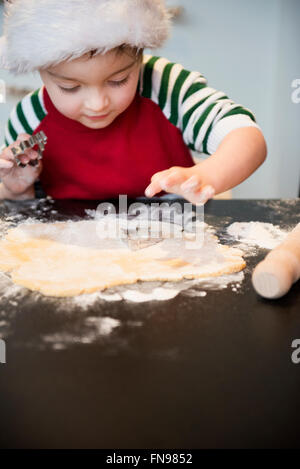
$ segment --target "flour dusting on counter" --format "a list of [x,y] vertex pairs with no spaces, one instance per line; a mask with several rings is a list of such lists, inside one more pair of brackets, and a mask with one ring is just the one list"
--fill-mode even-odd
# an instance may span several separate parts
[[99,292],[92,294],[79,295],[69,299],[73,305],[81,308],[86,309],[98,301],[113,302],[124,301],[136,303],[141,303],[153,301],[166,301],[175,298],[180,293],[186,296],[203,298],[207,295],[209,290],[222,290],[230,286],[233,292],[237,292],[241,287],[242,282],[245,274],[241,271],[237,273],[224,275],[217,277],[209,277],[191,280],[186,280],[175,282],[152,282],[140,283],[137,289],[137,285],[120,286],[109,289],[104,292]]
[[272,249],[279,245],[287,236],[288,232],[281,229],[277,226],[270,223],[267,223],[251,221],[252,222],[236,222],[231,224],[227,229],[227,233],[235,239],[240,242],[252,246],[256,246],[267,249]]
[[62,350],[71,345],[78,344],[90,344],[100,340],[100,341],[111,335],[114,329],[115,329],[121,325],[121,321],[110,317],[89,317],[85,320],[83,329],[81,332],[77,331],[72,331],[72,333],[60,332],[43,336],[42,338],[44,343],[49,346],[54,350]]
[[143,302],[151,300],[161,300],[159,301],[167,300],[173,298],[178,295],[180,290],[172,289],[167,289],[162,287],[160,288],[154,288],[151,292],[147,293],[143,293],[136,289],[128,290],[123,293],[123,298],[130,301],[135,302]]

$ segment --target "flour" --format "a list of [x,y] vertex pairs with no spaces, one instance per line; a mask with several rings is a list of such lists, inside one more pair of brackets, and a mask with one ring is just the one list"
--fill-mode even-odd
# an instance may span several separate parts
[[86,309],[97,302],[116,302],[125,301],[137,303],[141,303],[151,301],[165,301],[175,297],[184,289],[188,287],[186,285],[182,285],[176,288],[165,287],[163,282],[148,282],[152,284],[155,283],[154,287],[149,284],[145,285],[141,283],[137,289],[136,285],[132,286],[122,286],[111,288],[104,292],[98,292],[91,294],[78,295],[72,298],[71,300],[74,306],[80,307]]
[[98,301],[105,300],[103,301],[112,302],[120,301],[124,298],[118,293],[114,293],[94,292],[96,293],[78,295],[74,296],[75,297],[70,298],[70,302],[72,303],[73,307],[80,307],[83,309],[87,309]]
[[121,322],[120,321],[110,317],[88,317],[86,323],[94,325],[97,329],[100,336],[106,336],[110,334],[116,327],[120,326]]
[[136,285],[122,286],[109,289],[106,293],[101,292],[92,294],[80,295],[76,296],[71,299],[73,305],[84,309],[88,308],[97,302],[105,301],[106,302],[114,302],[123,301],[137,303],[142,303],[152,301],[166,301],[174,298],[180,293],[185,296],[202,298],[207,296],[208,291],[221,290],[226,288],[231,285],[232,291],[237,292],[241,287],[242,282],[244,278],[244,274],[242,271],[237,273],[225,275],[217,277],[212,277],[190,280],[185,280],[177,282],[154,282],[140,283],[137,290]]
[[293,212],[293,217],[295,218],[295,222],[297,222],[297,218],[300,222],[300,213],[297,209],[295,214],[294,207],[296,207],[299,203],[299,199],[295,198],[293,199],[288,199],[260,200],[256,201],[257,206],[268,210],[269,211],[271,210],[277,214],[275,215],[283,215],[290,211],[292,208]]
[[177,289],[168,289],[162,287],[158,288],[154,288],[151,292],[147,293],[143,293],[138,290],[128,290],[123,293],[123,298],[130,301],[135,302],[140,302],[151,301],[155,300],[162,301],[171,299],[178,295],[178,293],[181,291]]
[[205,291],[200,291],[193,289],[188,289],[184,294],[185,296],[196,297],[203,297],[207,296],[207,292]]
[[227,229],[227,233],[238,241],[244,244],[252,246],[256,246],[267,249],[272,249],[279,245],[286,237],[288,233],[287,231],[282,231],[279,227],[269,223],[257,222],[252,221],[250,222],[236,222],[230,225]]
[[4,339],[8,336],[10,329],[11,322],[14,318],[16,314],[16,308],[18,304],[22,302],[25,294],[27,290],[17,285],[13,284],[9,277],[5,273],[0,272],[0,339]]
[[84,321],[84,325],[82,331],[58,332],[51,334],[42,336],[43,349],[45,346],[57,351],[65,349],[72,345],[83,344],[89,344],[103,341],[113,333],[113,331],[121,325],[121,321],[113,318],[103,316],[105,317],[89,317]]
[[2,272],[0,272],[0,300],[7,300],[12,304],[16,304],[16,300],[15,302],[16,297],[23,297],[26,292],[26,289],[20,286],[13,283],[8,275]]

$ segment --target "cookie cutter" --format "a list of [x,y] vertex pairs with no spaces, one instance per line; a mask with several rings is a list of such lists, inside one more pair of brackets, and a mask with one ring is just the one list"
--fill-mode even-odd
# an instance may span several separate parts
[[146,248],[161,242],[164,239],[161,237],[151,238],[151,229],[150,225],[146,230],[144,228],[142,236],[139,236],[139,226],[132,228],[125,228],[121,227],[121,231],[122,235],[121,240],[130,250],[135,251]]
[[[22,167],[26,167],[28,164],[32,166],[37,166],[42,158],[44,149],[47,142],[47,137],[43,131],[41,131],[34,135],[33,135],[27,140],[21,142],[17,145],[11,148],[11,150],[15,159],[16,165]],[[33,148],[37,145],[38,147],[38,156],[36,160],[32,160],[25,164],[21,162],[18,156],[24,154],[25,150]]]

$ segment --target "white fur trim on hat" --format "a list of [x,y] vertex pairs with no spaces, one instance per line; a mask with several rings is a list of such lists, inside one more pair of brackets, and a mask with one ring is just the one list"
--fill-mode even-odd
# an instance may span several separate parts
[[29,72],[52,65],[68,59],[75,59],[92,50],[103,53],[123,44],[127,44],[138,48],[159,48],[167,38],[170,30],[170,16],[163,0],[13,0],[12,3],[6,3],[4,25],[4,34],[0,42],[0,66],[16,73]]

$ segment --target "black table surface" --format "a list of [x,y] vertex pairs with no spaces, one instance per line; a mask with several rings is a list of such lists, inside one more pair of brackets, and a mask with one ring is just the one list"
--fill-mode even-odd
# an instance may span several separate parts
[[[194,297],[181,294],[170,300],[135,303],[126,301],[93,303],[87,308],[61,308],[57,299],[51,299],[26,291],[21,299],[1,298],[0,335],[6,342],[6,364],[0,364],[0,447],[32,447],[36,448],[59,447],[136,448],[299,447],[300,399],[300,365],[292,362],[292,342],[300,337],[300,282],[296,283],[285,297],[275,301],[265,300],[257,296],[251,285],[251,270],[268,252],[259,248],[256,255],[248,258],[245,276],[240,289],[234,293],[231,288],[207,291],[206,297]],[[214,226],[221,238],[227,225],[235,221],[261,221],[291,227],[300,221],[300,199],[288,200],[251,200],[211,201],[206,206],[205,221]],[[84,216],[85,208],[96,208],[96,202],[64,201],[51,204],[58,213],[52,216],[50,209],[42,213],[59,220]],[[120,321],[110,334],[97,336],[89,343],[75,339],[87,333],[87,319],[108,317]],[[34,215],[32,205],[3,202],[0,208],[1,220],[17,213],[23,216]],[[46,346],[42,337],[66,334],[68,345],[62,349]]]

